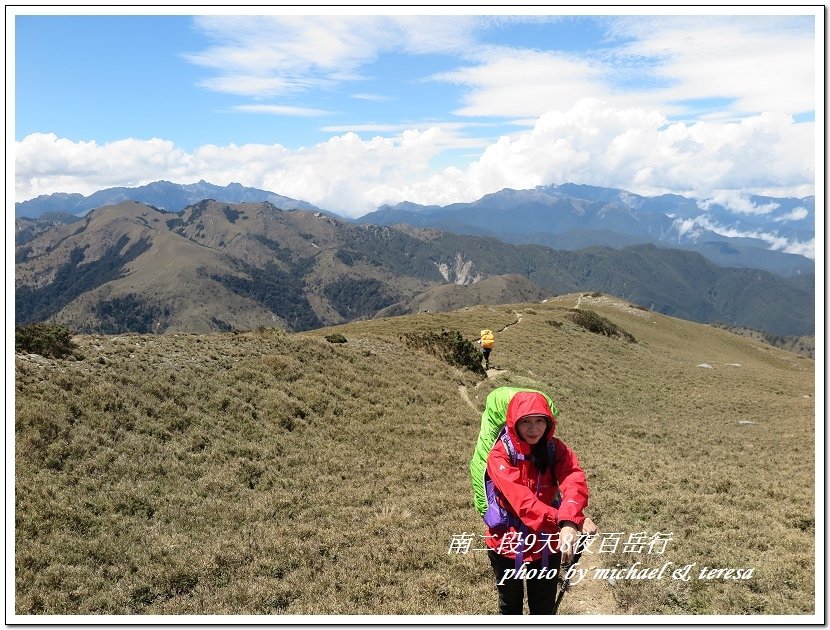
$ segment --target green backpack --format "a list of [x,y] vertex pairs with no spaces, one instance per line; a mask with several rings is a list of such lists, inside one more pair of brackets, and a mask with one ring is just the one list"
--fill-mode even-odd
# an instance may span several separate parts
[[488,500],[485,488],[485,479],[487,459],[490,452],[501,431],[506,425],[506,413],[509,402],[516,393],[524,391],[539,393],[544,396],[554,417],[558,416],[558,411],[548,395],[533,389],[510,387],[499,387],[490,392],[486,400],[485,408],[482,414],[480,431],[470,464],[471,481],[473,493],[473,501],[476,509],[483,517],[488,508]]

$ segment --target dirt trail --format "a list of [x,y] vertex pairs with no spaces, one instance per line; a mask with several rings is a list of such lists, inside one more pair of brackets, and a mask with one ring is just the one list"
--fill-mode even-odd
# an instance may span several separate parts
[[507,329],[508,327],[521,323],[522,319],[522,318],[521,314],[515,311],[514,310],[514,314],[516,315],[516,321],[505,325],[500,330],[496,331],[496,333],[500,333]]
[[[604,580],[584,579],[571,586],[563,598],[559,611],[559,615],[618,615],[622,613],[613,596],[610,585]],[[584,568],[591,566],[586,564]]]
[[460,384],[458,388],[460,394],[462,398],[472,410],[478,414],[482,413],[478,410],[469,397],[466,386]]

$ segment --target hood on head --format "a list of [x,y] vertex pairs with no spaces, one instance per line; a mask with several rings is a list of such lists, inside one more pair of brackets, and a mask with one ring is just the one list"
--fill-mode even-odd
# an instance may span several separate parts
[[517,449],[524,454],[530,454],[532,446],[520,439],[516,430],[516,423],[523,417],[530,415],[542,415],[547,417],[549,421],[549,427],[543,439],[547,442],[553,435],[555,430],[556,422],[552,412],[544,396],[537,392],[524,392],[520,391],[513,395],[508,404],[506,416],[506,424],[509,437]]

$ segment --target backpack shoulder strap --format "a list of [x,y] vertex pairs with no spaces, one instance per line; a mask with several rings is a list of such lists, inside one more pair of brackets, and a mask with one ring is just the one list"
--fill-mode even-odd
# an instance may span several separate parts
[[501,429],[498,438],[503,444],[510,458],[511,464],[515,466],[517,461],[517,453],[512,441],[507,433],[507,429],[506,426]]
[[547,455],[548,457],[549,467],[551,476],[557,488],[556,493],[552,502],[552,505],[558,509],[561,504],[562,498],[560,489],[559,488],[558,480],[555,475],[556,449],[554,440],[552,438],[548,443]]
[[553,467],[555,463],[556,449],[554,440],[550,439],[547,445],[547,449],[548,461],[552,471],[553,471]]
[[518,452],[512,442],[507,432],[506,426],[501,431],[497,439],[501,440],[505,447],[509,456],[510,456],[511,464],[515,466],[518,461],[531,460],[534,458],[532,456],[526,456]]

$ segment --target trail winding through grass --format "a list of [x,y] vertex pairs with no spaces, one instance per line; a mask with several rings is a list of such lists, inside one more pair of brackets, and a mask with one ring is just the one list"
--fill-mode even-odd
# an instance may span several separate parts
[[522,319],[522,318],[521,314],[516,311],[513,312],[516,316],[516,321],[505,325],[499,330],[495,332],[500,333],[507,329],[508,327],[521,323]]
[[459,385],[458,389],[460,394],[462,398],[466,403],[473,411],[477,413],[481,413],[476,407],[473,403],[469,397],[466,386],[464,385]]

